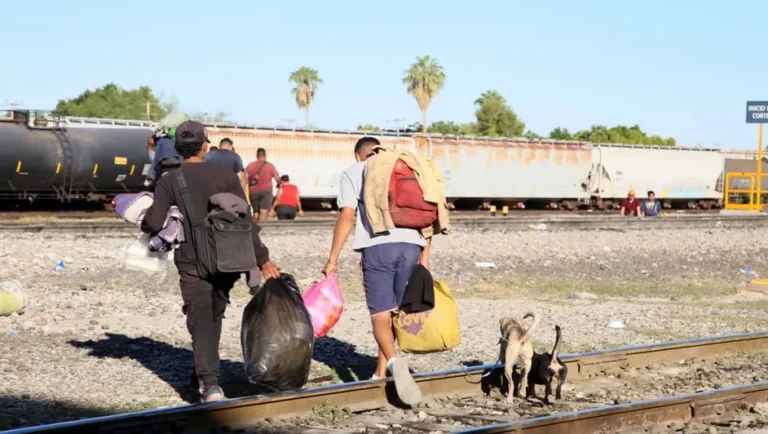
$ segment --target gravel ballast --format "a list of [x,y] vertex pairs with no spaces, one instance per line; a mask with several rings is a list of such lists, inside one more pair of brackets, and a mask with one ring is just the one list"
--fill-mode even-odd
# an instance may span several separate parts
[[[768,298],[761,286],[744,284],[768,271],[763,253],[768,245],[768,229],[715,229],[707,230],[595,231],[461,231],[436,239],[431,268],[436,279],[445,280],[458,300],[463,343],[451,352],[405,356],[413,370],[423,372],[497,360],[498,318],[536,310],[543,318],[534,336],[536,348],[549,350],[553,342],[555,323],[563,328],[565,350],[571,352],[765,329]],[[0,421],[0,428],[27,425],[123,411],[182,404],[195,397],[187,387],[192,358],[178,287],[178,276],[172,263],[165,278],[123,270],[120,261],[129,239],[121,235],[0,234],[0,280],[18,279],[25,287],[29,302],[25,314],[0,318],[0,408],[12,408],[10,419]],[[340,281],[346,301],[344,315],[328,337],[317,341],[311,378],[334,382],[368,378],[373,373],[376,351],[363,298],[357,254],[347,249],[340,262]],[[275,262],[304,288],[319,277],[330,247],[331,231],[296,234],[264,232],[264,238]],[[244,378],[239,337],[242,310],[248,300],[247,288],[239,281],[226,316],[221,346],[223,386],[229,397],[252,393]],[[621,321],[623,328],[607,328],[613,320]],[[53,270],[63,260],[67,268]]]

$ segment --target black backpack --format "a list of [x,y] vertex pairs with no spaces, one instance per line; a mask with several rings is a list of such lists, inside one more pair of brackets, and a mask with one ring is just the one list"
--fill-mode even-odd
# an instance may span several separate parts
[[224,211],[207,215],[203,220],[198,220],[194,211],[194,204],[181,168],[174,172],[179,185],[186,212],[185,218],[188,220],[191,231],[190,237],[196,252],[200,277],[204,278],[221,273],[241,273],[250,271],[257,266],[251,233],[253,226],[252,217],[246,213],[245,218],[228,211]]

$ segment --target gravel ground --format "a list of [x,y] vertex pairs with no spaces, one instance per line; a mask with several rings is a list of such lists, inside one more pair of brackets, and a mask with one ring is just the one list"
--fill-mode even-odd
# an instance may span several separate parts
[[[410,411],[390,407],[357,413],[341,408],[317,408],[311,416],[266,421],[254,427],[256,432],[270,431],[293,432],[300,427],[322,427],[350,432],[373,433],[400,433],[447,432],[491,424],[506,423],[518,420],[577,411],[602,406],[651,399],[661,396],[685,395],[701,391],[760,381],[768,374],[768,353],[707,360],[685,360],[678,363],[657,364],[641,369],[632,368],[569,383],[563,386],[563,398],[550,407],[535,399],[516,399],[514,404],[506,404],[506,398],[496,389],[492,389],[490,395],[454,396],[423,402]],[[736,427],[745,428],[768,424],[768,412],[763,412],[764,407],[754,407],[750,414],[739,415]],[[687,433],[693,431],[682,426],[670,427],[669,433],[680,429]],[[731,418],[720,422],[730,427]],[[537,392],[539,397],[543,396],[542,386]]]
[[[534,339],[537,349],[550,349],[556,323],[562,327],[568,352],[685,338],[761,330],[765,325],[768,296],[760,287],[743,284],[751,277],[738,270],[747,269],[768,276],[768,266],[762,254],[768,244],[768,229],[695,230],[528,232],[478,231],[457,233],[437,239],[431,268],[435,277],[447,281],[459,302],[463,344],[448,353],[406,356],[414,371],[428,371],[497,360],[498,318],[537,310],[543,317]],[[154,407],[181,404],[195,398],[186,387],[192,363],[189,339],[182,313],[175,268],[171,265],[164,279],[121,270],[120,259],[128,240],[124,237],[0,233],[0,280],[17,279],[26,287],[30,303],[24,315],[0,318],[0,408],[21,400],[5,423],[16,426]],[[311,379],[348,381],[371,376],[376,354],[357,267],[358,256],[348,250],[340,263],[340,280],[346,300],[344,316],[327,338],[318,341]],[[293,274],[304,289],[318,276],[330,245],[330,231],[296,234],[265,233],[273,258],[285,271]],[[239,338],[241,313],[248,300],[247,290],[241,283],[233,293],[222,338],[223,386],[230,397],[253,392],[244,382]],[[623,320],[624,329],[606,328],[610,320]],[[492,262],[495,268],[478,268],[475,262]],[[53,271],[59,260],[66,262],[65,270]]]

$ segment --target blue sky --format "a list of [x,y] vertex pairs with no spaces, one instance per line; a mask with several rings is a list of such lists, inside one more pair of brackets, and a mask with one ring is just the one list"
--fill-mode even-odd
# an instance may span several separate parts
[[355,128],[361,122],[393,127],[385,121],[396,118],[420,121],[419,109],[400,81],[415,57],[427,54],[437,58],[447,73],[446,86],[432,104],[429,120],[474,121],[473,101],[485,90],[497,89],[533,131],[545,135],[557,125],[576,130],[595,124],[639,124],[646,132],[676,137],[679,144],[748,148],[756,148],[757,126],[745,124],[745,100],[768,99],[761,72],[768,66],[760,35],[768,12],[768,1],[666,0],[500,1],[393,1],[383,2],[337,1],[316,2],[198,1],[43,1],[4,3],[0,24],[5,36],[0,74],[0,106],[7,100],[21,100],[27,108],[53,108],[57,101],[112,81],[126,88],[149,84],[157,93],[176,96],[187,111],[227,111],[238,121],[272,126],[287,118],[304,121],[290,94],[289,73],[303,64],[317,69],[324,80],[311,111],[312,123],[325,128]]

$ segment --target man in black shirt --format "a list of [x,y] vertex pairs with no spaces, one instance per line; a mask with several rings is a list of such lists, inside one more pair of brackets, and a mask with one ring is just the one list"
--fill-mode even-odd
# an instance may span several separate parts
[[[197,379],[203,382],[202,401],[209,402],[224,399],[224,394],[219,385],[219,344],[223,318],[231,288],[241,275],[232,273],[215,275],[205,279],[199,277],[196,251],[192,243],[190,222],[185,217],[183,224],[186,241],[174,252],[174,261],[179,271],[181,292],[184,305],[182,310],[187,317],[187,326],[192,338],[195,372]],[[209,141],[203,125],[193,121],[187,121],[177,127],[176,134],[176,149],[184,160],[181,168],[187,183],[194,207],[194,215],[207,216],[209,198],[218,193],[231,193],[245,201],[245,195],[236,175],[229,169],[204,160]],[[142,225],[142,231],[155,233],[163,228],[167,213],[172,205],[178,206],[184,216],[188,214],[175,176],[163,176],[157,183],[152,206],[147,210]],[[265,279],[280,277],[280,271],[269,259],[269,251],[254,233],[254,247],[258,264]]]
[[238,154],[234,152],[233,143],[229,138],[225,138],[220,141],[219,148],[207,153],[204,161],[216,163],[233,171],[237,176],[246,195],[247,193],[247,182],[244,171],[244,166],[241,158]]

